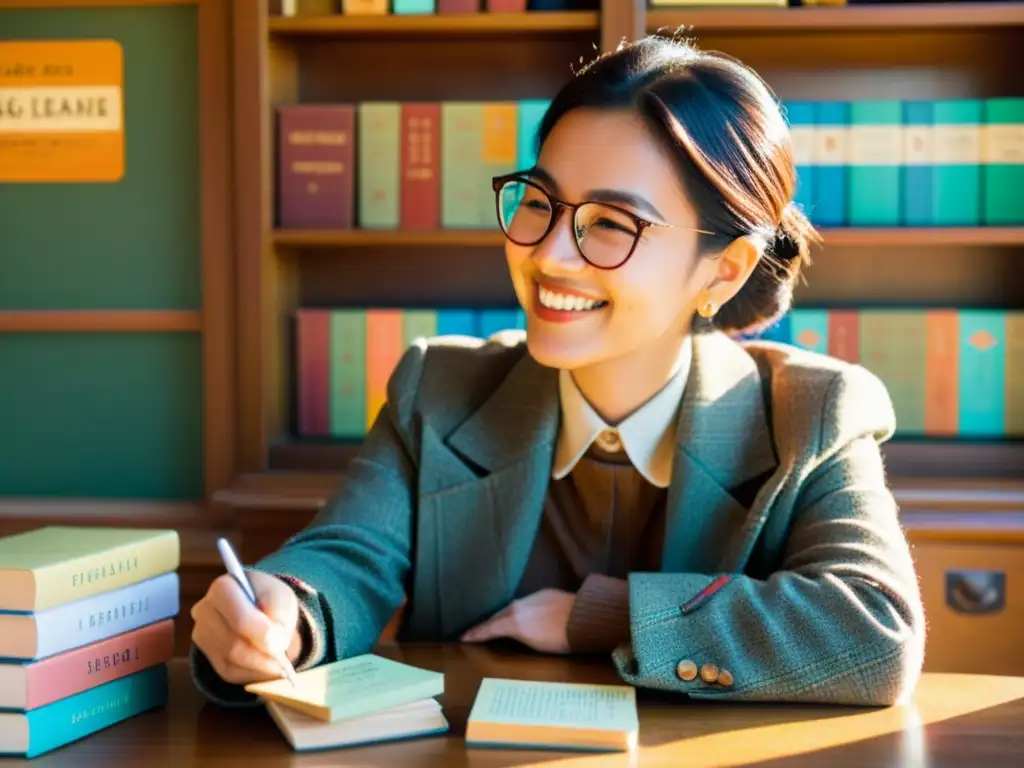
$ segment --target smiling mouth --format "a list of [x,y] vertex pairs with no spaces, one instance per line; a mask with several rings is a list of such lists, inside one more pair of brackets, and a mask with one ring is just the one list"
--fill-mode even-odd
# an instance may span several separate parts
[[609,302],[585,297],[574,294],[559,292],[537,284],[537,296],[540,307],[549,310],[561,312],[583,313],[593,311],[607,306]]

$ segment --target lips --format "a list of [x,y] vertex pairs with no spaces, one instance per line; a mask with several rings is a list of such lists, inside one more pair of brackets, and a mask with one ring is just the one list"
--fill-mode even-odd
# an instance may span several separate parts
[[535,314],[542,319],[554,322],[569,322],[591,316],[607,307],[609,302],[574,289],[535,281],[533,309]]

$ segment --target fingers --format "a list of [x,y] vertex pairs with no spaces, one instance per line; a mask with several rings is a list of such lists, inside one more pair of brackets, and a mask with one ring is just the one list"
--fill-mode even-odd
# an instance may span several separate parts
[[192,635],[193,642],[203,652],[218,675],[227,682],[241,684],[279,678],[283,672],[274,660],[256,648],[245,638],[234,632],[214,606],[205,599],[195,605],[192,613],[195,623]]
[[293,590],[281,580],[273,576],[258,572],[250,572],[250,579],[261,611],[269,617],[271,621],[278,624],[288,632],[298,625],[299,615],[298,600]]
[[227,575],[223,575],[215,580],[211,586],[206,599],[211,607],[218,613],[232,633],[240,636],[260,650],[268,654],[277,649],[283,650],[287,645],[282,629],[258,608],[251,603],[241,588],[233,578]]
[[483,642],[501,637],[518,638],[519,633],[513,604],[496,614],[489,619],[464,633],[461,639],[465,642]]

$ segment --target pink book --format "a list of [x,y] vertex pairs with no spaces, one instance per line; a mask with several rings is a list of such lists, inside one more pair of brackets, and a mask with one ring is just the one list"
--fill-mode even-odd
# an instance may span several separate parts
[[527,0],[486,0],[486,10],[493,13],[512,13],[525,12],[527,9]]
[[11,663],[0,664],[0,709],[31,710],[171,660],[174,648],[174,620],[168,619],[82,647],[27,664]]
[[457,13],[475,13],[481,11],[481,0],[438,0],[437,12],[440,14]]

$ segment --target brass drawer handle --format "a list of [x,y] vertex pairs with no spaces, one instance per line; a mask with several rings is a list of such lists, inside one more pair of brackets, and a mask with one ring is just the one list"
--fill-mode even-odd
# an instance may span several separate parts
[[997,571],[955,570],[946,572],[946,602],[949,607],[960,613],[981,614],[994,613],[1002,610],[1005,606],[1005,572]]

